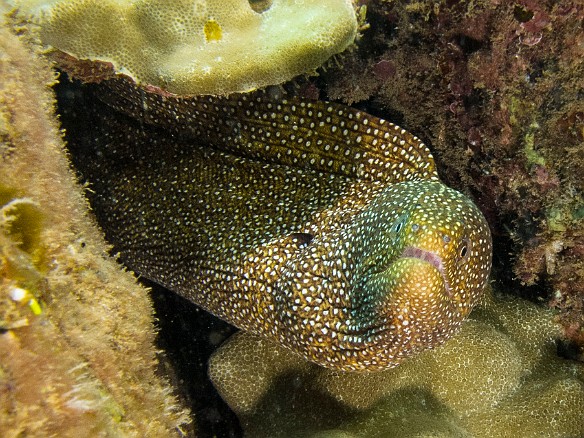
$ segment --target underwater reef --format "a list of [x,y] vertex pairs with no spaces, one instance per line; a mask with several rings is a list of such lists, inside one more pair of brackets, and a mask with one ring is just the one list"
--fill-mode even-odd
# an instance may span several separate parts
[[[584,5],[574,1],[413,1],[362,0],[357,3],[368,11],[355,47],[320,69],[317,76],[301,76],[281,87],[288,95],[339,101],[397,123],[426,141],[433,153],[441,180],[469,195],[485,215],[493,232],[494,264],[492,283],[496,298],[486,296],[456,337],[435,350],[426,352],[389,371],[368,374],[335,372],[301,361],[293,353],[247,334],[238,334],[217,351],[211,361],[210,374],[221,395],[235,411],[247,436],[299,436],[322,437],[393,436],[521,436],[584,437],[581,412],[584,408],[584,222],[584,110],[582,78],[584,74]],[[57,370],[74,369],[73,378],[95,398],[112,392],[116,405],[96,401],[90,414],[101,427],[120,427],[129,435],[147,426],[158,427],[162,436],[184,424],[186,414],[169,395],[171,389],[151,372],[156,359],[152,349],[152,309],[143,290],[137,287],[130,275],[115,268],[94,225],[85,240],[66,226],[74,215],[56,216],[49,241],[41,220],[63,210],[50,203],[51,198],[27,191],[42,184],[59,200],[75,198],[80,212],[85,208],[78,187],[60,198],[54,184],[40,178],[42,166],[35,167],[36,182],[19,189],[28,168],[11,163],[2,201],[7,242],[3,249],[19,272],[8,270],[5,302],[8,340],[55,326],[43,340],[70,327],[77,338],[60,335],[65,350],[48,351],[35,346],[32,351]],[[183,348],[182,340],[196,335],[200,341],[224,336],[182,322],[171,335],[162,333],[169,356]],[[167,413],[159,425],[131,403],[150,384],[149,401],[165,407],[150,411]],[[32,410],[11,410],[1,416],[13,428],[28,422],[23,413],[36,412],[39,418],[54,418],[28,400]],[[161,327],[192,314],[182,302],[160,314]],[[105,331],[104,339],[122,353],[110,358],[94,345],[95,326]],[[46,267],[47,254],[62,254],[68,249],[66,276]],[[145,378],[130,380],[130,386],[110,382],[112,367],[124,369],[124,377],[140,371]],[[110,77],[113,72],[71,65],[62,54],[63,67],[86,80],[88,71]],[[80,349],[89,338],[92,348],[79,353],[88,365],[75,369],[77,357],[69,358],[71,339],[82,339],[72,345]],[[189,379],[188,358],[175,382],[192,388],[191,398],[204,397]],[[100,295],[109,293],[118,299],[105,321],[92,302],[110,303]],[[26,376],[16,385],[9,381],[6,387],[39,391],[35,378]],[[65,160],[58,169],[47,172],[60,182],[72,180]],[[79,111],[76,100],[61,100],[62,111]],[[213,22],[203,29],[211,40],[221,35]],[[501,295],[514,295],[537,301],[540,307],[520,299],[510,300]],[[567,339],[567,345],[558,356],[558,338]],[[131,305],[118,297],[133,292]],[[91,220],[83,213],[81,222],[87,227]],[[268,9],[271,2],[250,2]],[[17,157],[15,148],[1,157]],[[50,427],[55,423],[38,421],[39,427]],[[34,106],[35,110],[52,107],[46,103]],[[8,343],[7,354],[18,350]],[[57,126],[49,113],[51,130]],[[96,361],[108,372],[98,372]],[[82,329],[75,326],[82,314]],[[55,392],[69,397],[76,392]],[[161,94],[160,83],[152,88]],[[67,307],[73,301],[81,306]]]
[[54,112],[55,100],[51,87],[55,84],[56,76],[49,63],[3,25],[0,29],[0,385],[0,435],[4,437],[29,436],[33,437],[114,436],[180,436],[193,428],[188,411],[179,404],[167,379],[158,375],[152,305],[146,291],[129,272],[124,272],[108,253],[108,247],[90,214],[82,189],[71,170]]
[[584,435],[584,419],[581,414],[584,404],[584,367],[558,357],[554,338],[559,335],[559,325],[552,323],[552,312],[520,299],[493,298],[489,293],[473,312],[457,336],[434,350],[424,352],[393,369],[376,373],[349,373],[322,368],[301,360],[295,355],[278,345],[256,336],[241,332],[230,338],[210,360],[210,375],[222,395],[238,414],[247,436],[254,437],[450,437],[578,437]]
[[524,296],[545,301],[558,310],[565,333],[574,342],[581,358],[584,345],[584,180],[584,86],[584,5],[578,1],[433,1],[402,2],[367,0],[369,29],[365,32],[357,50],[347,55],[342,66],[343,75],[334,70],[303,86],[309,94],[320,88],[322,96],[347,102],[383,115],[427,141],[435,156],[441,178],[454,187],[466,186],[489,221],[495,240],[494,278]]

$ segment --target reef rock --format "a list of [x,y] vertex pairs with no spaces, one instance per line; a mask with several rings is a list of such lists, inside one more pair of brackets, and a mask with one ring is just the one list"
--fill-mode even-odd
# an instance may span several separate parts
[[[47,62],[25,46],[22,41],[4,27],[0,27],[0,211],[0,387],[0,437],[27,436],[177,436],[187,429],[188,418],[185,410],[172,395],[170,384],[155,373],[157,365],[152,310],[147,291],[141,287],[106,254],[107,246],[89,214],[83,194],[70,169],[53,111],[54,100],[51,88],[56,79]],[[0,1],[0,13],[4,13],[4,3]]]

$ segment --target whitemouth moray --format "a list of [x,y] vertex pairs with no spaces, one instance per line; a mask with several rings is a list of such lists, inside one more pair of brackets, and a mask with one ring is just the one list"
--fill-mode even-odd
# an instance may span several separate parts
[[437,177],[433,158],[425,145],[416,137],[390,123],[353,108],[331,103],[272,97],[267,91],[224,98],[207,97],[182,99],[149,93],[114,82],[98,92],[103,100],[126,115],[102,106],[87,110],[89,122],[82,133],[68,136],[77,167],[90,183],[92,205],[110,241],[131,269],[169,288],[238,327],[272,339],[323,366],[346,370],[379,370],[395,366],[404,359],[444,341],[454,333],[482,293],[490,271],[492,247],[488,225],[477,207],[464,195],[444,185]]

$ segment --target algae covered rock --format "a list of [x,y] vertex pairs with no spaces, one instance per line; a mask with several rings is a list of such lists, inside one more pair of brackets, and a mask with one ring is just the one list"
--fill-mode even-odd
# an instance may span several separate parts
[[528,437],[537,436],[574,437],[584,435],[584,423],[581,413],[584,408],[584,367],[580,364],[559,358],[556,353],[555,339],[560,330],[552,321],[552,314],[525,301],[488,299],[474,311],[457,336],[435,350],[425,352],[394,369],[378,373],[344,373],[324,369],[294,359],[293,354],[249,335],[237,335],[216,353],[210,363],[210,375],[220,392],[239,416],[248,436],[355,437]]
[[39,24],[41,42],[77,58],[111,63],[115,71],[129,76],[139,83],[161,88],[173,94],[226,94],[251,90],[287,81],[297,75],[313,71],[333,55],[346,49],[354,40],[357,29],[357,21],[351,0],[308,0],[301,2],[290,0],[275,0],[258,3],[245,0],[182,0],[178,1],[156,0],[129,0],[125,1],[103,0],[23,0],[15,2],[23,16]]
[[431,147],[445,181],[455,187],[464,186],[475,195],[475,200],[486,217],[497,240],[495,259],[502,259],[500,267],[495,266],[495,278],[504,282],[516,279],[531,288],[509,287],[521,293],[535,293],[561,311],[560,318],[566,334],[580,348],[574,354],[584,360],[584,167],[584,101],[582,94],[584,71],[584,1],[552,0],[510,2],[496,1],[444,1],[424,0],[413,2],[373,0],[367,3],[367,18],[372,27],[363,36],[376,50],[358,50],[343,59],[342,72],[331,68],[319,79],[327,88],[319,93],[330,98],[386,109],[391,118],[422,137]]
[[[0,437],[27,436],[153,436],[178,436],[188,429],[187,412],[172,395],[172,387],[155,373],[157,362],[152,307],[147,293],[128,272],[123,272],[107,252],[107,246],[89,214],[83,194],[70,169],[53,110],[54,102],[51,87],[55,81],[54,73],[46,62],[7,29],[0,20],[0,217],[0,393]],[[0,1],[0,14],[4,14],[4,3]]]

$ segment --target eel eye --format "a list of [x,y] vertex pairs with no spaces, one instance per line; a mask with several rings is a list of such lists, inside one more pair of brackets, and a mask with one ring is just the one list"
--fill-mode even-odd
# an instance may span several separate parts
[[467,252],[467,246],[465,245],[463,246],[462,247],[460,251],[460,254],[459,254],[461,258],[464,258]]
[[398,238],[401,231],[404,229],[408,216],[407,214],[401,214],[396,220],[393,224],[390,230],[391,235],[394,240]]
[[460,244],[457,251],[458,251],[457,255],[459,260],[459,263],[466,261],[468,259],[470,252],[471,244],[468,238],[464,238]]
[[404,231],[409,215],[405,213],[398,216],[391,226],[389,234],[392,241],[396,243],[402,238],[401,233]]

